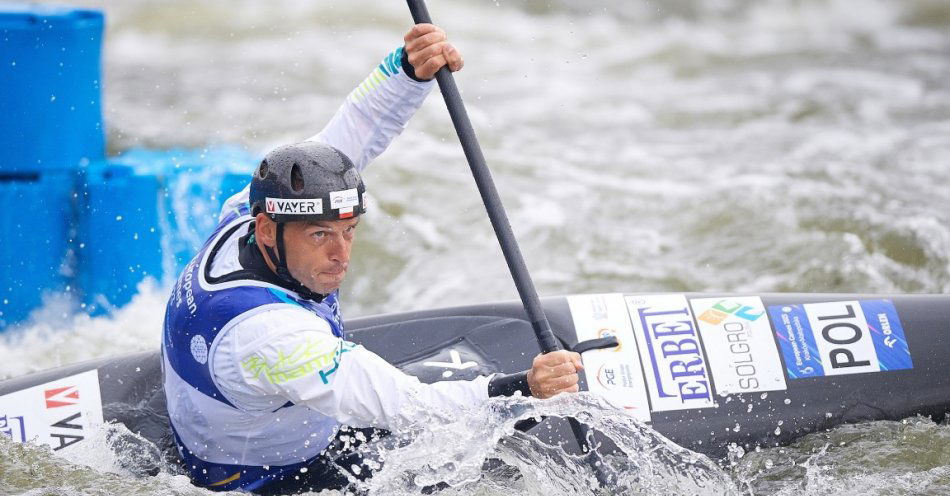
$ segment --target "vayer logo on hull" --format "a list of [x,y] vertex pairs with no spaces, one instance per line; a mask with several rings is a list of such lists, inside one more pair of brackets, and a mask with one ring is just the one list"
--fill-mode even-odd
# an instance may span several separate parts
[[97,370],[91,370],[11,393],[0,397],[0,434],[18,442],[34,442],[48,445],[56,452],[82,449],[82,441],[89,436],[92,428],[103,423],[103,417]]
[[786,372],[789,378],[796,379],[821,376],[910,369],[913,365],[903,329],[895,308],[889,300],[862,300],[790,305],[769,306],[769,310],[786,364]]

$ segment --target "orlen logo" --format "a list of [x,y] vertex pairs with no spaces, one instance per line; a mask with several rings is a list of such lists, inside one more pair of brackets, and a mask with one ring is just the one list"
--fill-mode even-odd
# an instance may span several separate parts
[[729,300],[721,300],[700,315],[699,314],[698,319],[714,325],[718,325],[730,315],[752,322],[761,317],[765,311],[753,312],[754,307],[735,303]]
[[45,401],[47,409],[56,408],[65,406],[78,405],[79,403],[79,389],[75,386],[66,386],[66,387],[51,389],[45,391]]

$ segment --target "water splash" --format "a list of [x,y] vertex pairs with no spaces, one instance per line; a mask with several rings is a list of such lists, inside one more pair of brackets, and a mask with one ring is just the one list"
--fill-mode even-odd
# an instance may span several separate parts
[[[501,398],[491,400],[475,412],[452,422],[430,424],[398,439],[397,446],[386,445],[371,447],[373,457],[383,462],[383,468],[367,483],[355,483],[359,488],[380,494],[415,495],[429,487],[448,487],[455,494],[505,494],[513,490],[520,494],[657,494],[670,493],[699,495],[739,494],[728,476],[714,461],[676,445],[647,426],[607,404],[600,398],[585,393],[576,395],[563,395],[546,401],[529,398]],[[574,453],[563,445],[545,443],[538,436],[518,431],[515,426],[524,420],[550,418],[536,427],[535,433],[557,428],[552,419],[573,417],[594,429],[602,449],[609,445],[613,448],[603,452],[596,468],[591,457]],[[608,488],[600,485],[596,471],[606,475],[610,482]]]

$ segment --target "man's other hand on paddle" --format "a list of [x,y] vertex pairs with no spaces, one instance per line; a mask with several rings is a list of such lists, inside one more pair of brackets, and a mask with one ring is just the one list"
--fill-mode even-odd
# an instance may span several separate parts
[[448,42],[445,32],[440,28],[431,24],[416,24],[404,37],[405,45],[408,61],[413,66],[416,78],[424,80],[432,79],[440,68],[447,65],[452,72],[460,71],[464,64],[461,54],[455,47]]
[[580,354],[562,350],[545,354],[540,354],[535,357],[531,368],[527,374],[527,381],[533,396],[542,399],[549,398],[563,392],[578,392],[579,388],[578,384],[579,378],[578,374],[583,368]]

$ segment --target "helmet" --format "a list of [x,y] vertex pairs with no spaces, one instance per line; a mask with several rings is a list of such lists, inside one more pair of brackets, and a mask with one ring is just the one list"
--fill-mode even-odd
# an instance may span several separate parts
[[336,148],[319,142],[309,141],[278,147],[266,155],[253,177],[250,188],[249,199],[253,216],[262,212],[278,223],[297,221],[336,220],[357,216],[365,212],[364,195],[365,187],[358,171],[350,159]]
[[319,142],[309,141],[279,147],[267,154],[254,174],[250,187],[249,200],[252,215],[264,214],[277,223],[276,242],[276,251],[270,247],[264,248],[275,265],[278,277],[291,289],[306,298],[320,302],[325,296],[313,292],[292,276],[287,266],[283,232],[285,222],[335,220],[356,217],[365,212],[364,196],[365,188],[359,173],[350,159],[336,148]]

